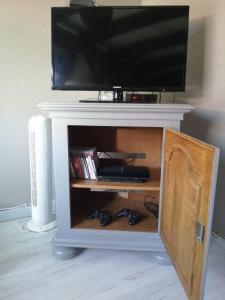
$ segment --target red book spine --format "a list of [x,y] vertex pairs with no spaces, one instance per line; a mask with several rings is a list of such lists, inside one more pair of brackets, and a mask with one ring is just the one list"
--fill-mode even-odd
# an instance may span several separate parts
[[73,159],[73,157],[71,153],[69,156],[69,160],[70,174],[71,179],[72,178],[76,178],[76,170],[74,166]]
[[79,159],[76,153],[73,153],[75,166],[77,173],[79,179],[82,179],[83,178],[82,174],[82,170],[81,168]]
[[84,179],[86,179],[86,175],[85,171],[84,167],[85,168],[82,155],[81,153],[77,153],[77,155],[78,159],[81,172],[81,177],[79,178]]

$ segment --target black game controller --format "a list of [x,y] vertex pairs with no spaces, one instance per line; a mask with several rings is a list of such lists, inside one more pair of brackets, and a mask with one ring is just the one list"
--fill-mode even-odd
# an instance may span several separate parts
[[130,225],[134,225],[139,221],[140,217],[138,213],[129,209],[125,208],[123,208],[123,209],[116,213],[115,216],[118,217],[126,217],[128,218],[128,222]]
[[100,225],[102,226],[106,226],[110,223],[110,219],[111,219],[109,214],[100,210],[101,209],[97,209],[92,211],[91,211],[88,216],[87,218],[90,219],[94,219],[96,218],[100,220]]

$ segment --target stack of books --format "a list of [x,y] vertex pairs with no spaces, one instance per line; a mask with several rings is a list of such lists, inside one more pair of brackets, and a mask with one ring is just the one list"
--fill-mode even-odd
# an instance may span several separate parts
[[73,178],[82,179],[97,180],[97,176],[98,160],[96,149],[95,147],[75,147],[70,149],[69,153],[70,159],[70,176]]

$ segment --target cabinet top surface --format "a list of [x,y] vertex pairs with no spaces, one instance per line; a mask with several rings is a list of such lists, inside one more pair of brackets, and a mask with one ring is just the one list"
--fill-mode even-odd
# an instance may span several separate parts
[[185,104],[148,104],[126,103],[89,103],[67,102],[50,102],[48,103],[42,103],[38,105],[38,107],[49,112],[72,112],[89,111],[93,112],[104,111],[116,112],[120,111],[131,112],[160,112],[158,113],[165,112],[185,112],[183,113],[189,112],[195,108],[191,105]]

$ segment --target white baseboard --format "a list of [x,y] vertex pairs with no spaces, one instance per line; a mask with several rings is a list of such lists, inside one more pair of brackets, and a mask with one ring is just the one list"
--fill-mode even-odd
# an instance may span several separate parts
[[215,245],[221,249],[225,250],[225,239],[221,237],[214,233],[213,233],[211,238],[211,242]]
[[55,214],[56,214],[56,200],[53,199],[52,202],[52,213]]
[[31,206],[29,205],[23,205],[21,206],[15,207],[3,209],[0,210],[0,222],[3,222],[17,219],[29,217],[31,216]]

